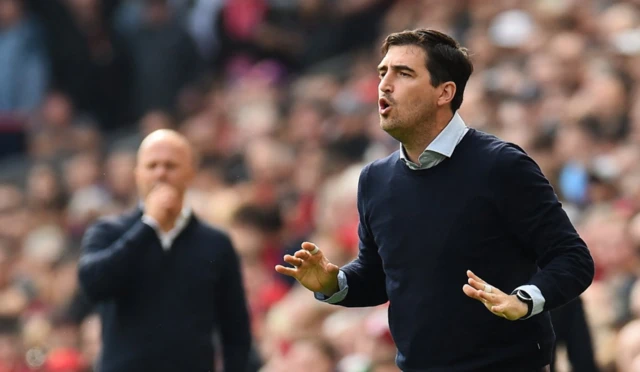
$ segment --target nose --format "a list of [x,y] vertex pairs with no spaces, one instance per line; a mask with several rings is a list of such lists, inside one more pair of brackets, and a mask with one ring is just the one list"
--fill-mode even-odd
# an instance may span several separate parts
[[381,78],[378,88],[380,92],[387,93],[392,93],[393,91],[393,86],[391,82],[391,80],[389,76],[391,74],[388,74]]
[[155,179],[158,181],[165,181],[167,176],[167,168],[164,166],[157,166],[154,171]]

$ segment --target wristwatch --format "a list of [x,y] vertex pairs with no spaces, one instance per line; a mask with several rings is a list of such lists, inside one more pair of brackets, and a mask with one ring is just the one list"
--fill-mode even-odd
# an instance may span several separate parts
[[518,299],[526,304],[527,304],[528,310],[526,314],[522,319],[526,319],[527,318],[531,315],[533,308],[533,301],[530,295],[526,292],[522,290],[517,290],[515,294]]

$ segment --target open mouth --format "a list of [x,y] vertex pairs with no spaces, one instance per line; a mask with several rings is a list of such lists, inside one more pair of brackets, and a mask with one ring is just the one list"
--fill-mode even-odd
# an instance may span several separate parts
[[392,107],[391,106],[390,102],[385,98],[381,98],[380,100],[379,98],[379,113],[380,115],[384,115],[388,114]]

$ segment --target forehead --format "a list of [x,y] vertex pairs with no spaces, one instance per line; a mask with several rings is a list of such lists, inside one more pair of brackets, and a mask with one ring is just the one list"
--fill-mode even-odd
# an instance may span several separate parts
[[413,45],[403,45],[399,46],[391,46],[378,66],[378,68],[389,68],[390,66],[399,65],[407,66],[416,71],[422,70],[426,71],[426,52],[421,47]]
[[156,160],[160,158],[170,160],[177,163],[181,163],[187,160],[189,156],[189,152],[183,143],[166,139],[168,140],[162,140],[154,141],[141,148],[139,154],[139,158],[144,161]]

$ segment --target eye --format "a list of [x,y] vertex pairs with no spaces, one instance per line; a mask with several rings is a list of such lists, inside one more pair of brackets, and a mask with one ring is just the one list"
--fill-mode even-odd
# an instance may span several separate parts
[[412,76],[407,73],[403,72],[399,72],[399,75],[403,77],[410,77]]

